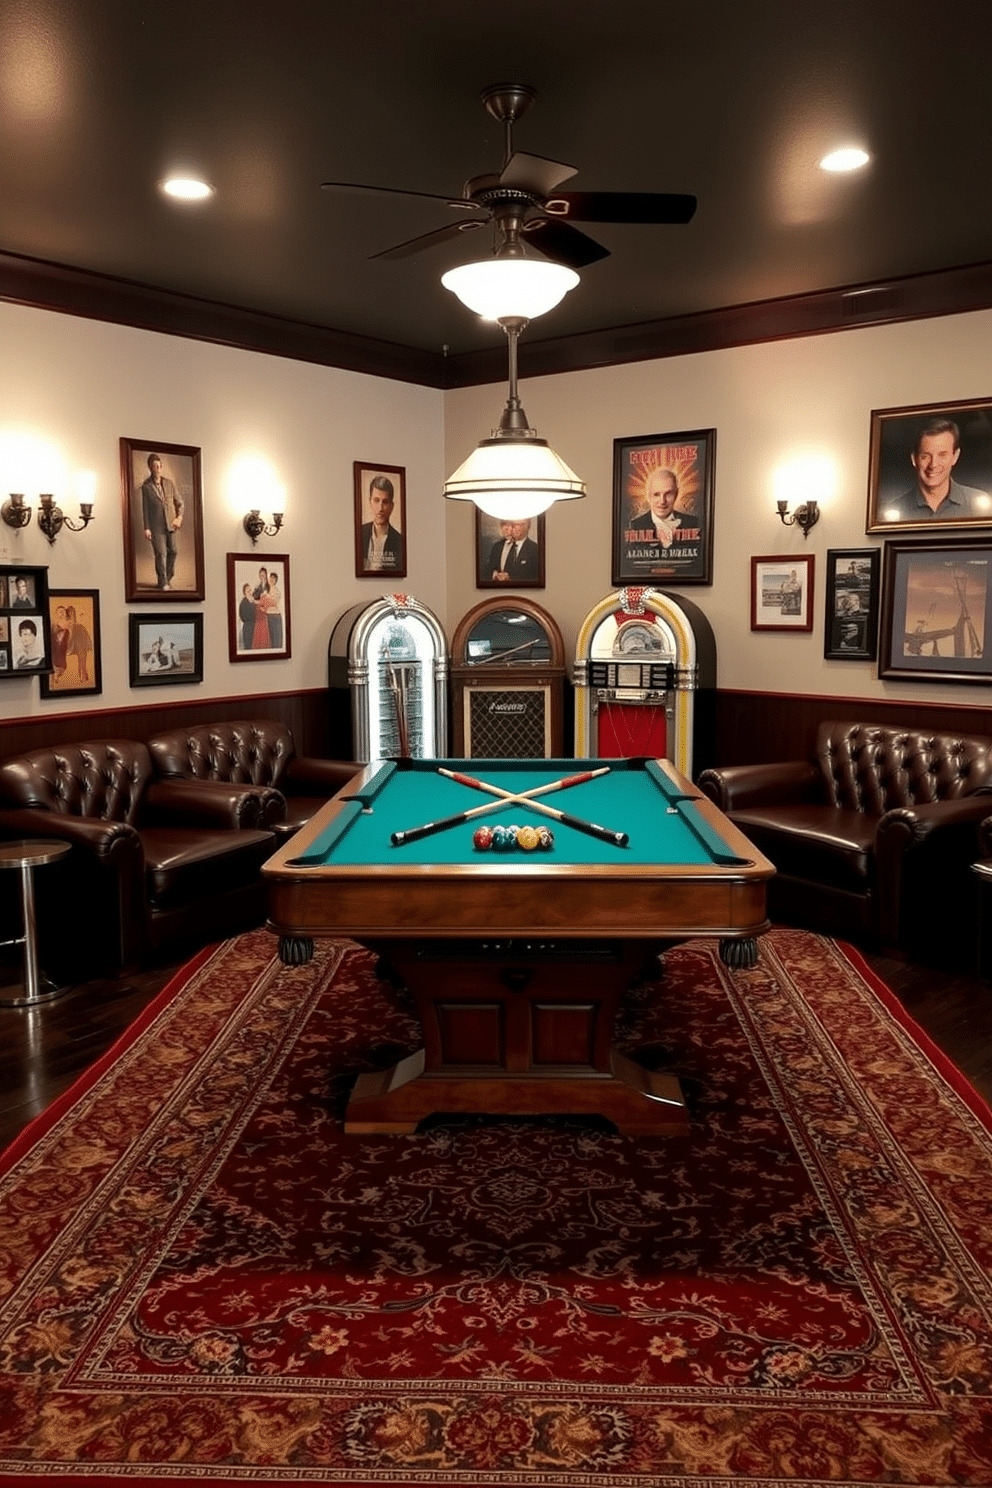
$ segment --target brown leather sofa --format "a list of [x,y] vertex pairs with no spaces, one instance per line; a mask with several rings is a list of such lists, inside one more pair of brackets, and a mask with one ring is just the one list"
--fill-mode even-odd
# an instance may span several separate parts
[[231,721],[172,730],[147,740],[156,773],[161,779],[205,783],[251,784],[268,791],[263,824],[283,839],[293,834],[362,767],[357,763],[297,756],[291,731],[277,720]]
[[700,774],[698,785],[776,866],[778,873],[769,886],[769,912],[774,918],[893,949],[929,951],[952,960],[975,942],[976,895],[970,865],[979,853],[979,823],[992,812],[992,738],[963,737],[854,722],[824,722],[818,730],[814,754],[810,760],[710,769]]
[[188,940],[204,943],[262,922],[266,899],[259,868],[277,847],[273,833],[258,826],[266,808],[265,793],[251,787],[217,784],[204,790],[178,781],[156,781],[146,745],[128,740],[102,740],[39,750],[0,762],[0,838],[55,839],[71,843],[73,850],[63,859],[36,872],[35,889],[41,958],[46,967],[77,980],[81,971],[117,971]]

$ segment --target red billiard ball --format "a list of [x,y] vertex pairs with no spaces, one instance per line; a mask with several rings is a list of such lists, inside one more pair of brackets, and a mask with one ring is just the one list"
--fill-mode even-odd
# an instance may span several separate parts
[[489,850],[492,845],[493,835],[492,829],[486,826],[482,826],[475,830],[473,837],[473,843],[475,848],[480,851],[484,851]]

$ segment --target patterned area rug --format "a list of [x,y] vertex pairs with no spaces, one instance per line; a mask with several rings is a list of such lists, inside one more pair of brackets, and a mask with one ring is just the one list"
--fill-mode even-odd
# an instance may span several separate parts
[[620,1028],[624,1049],[681,1071],[693,1119],[686,1139],[625,1138],[575,1122],[468,1119],[409,1137],[344,1137],[339,1120],[354,1071],[388,1064],[418,1043],[411,1011],[374,974],[374,957],[348,942],[322,942],[311,966],[285,969],[262,930],[226,943],[187,966],[115,1050],[6,1154],[0,1178],[0,1475],[4,1482],[301,1483],[596,1488],[700,1488],[704,1485],[992,1485],[992,1148],[989,1113],[854,954],[805,931],[773,931],[754,970],[728,971],[708,940],[669,951],[662,979],[628,995]]

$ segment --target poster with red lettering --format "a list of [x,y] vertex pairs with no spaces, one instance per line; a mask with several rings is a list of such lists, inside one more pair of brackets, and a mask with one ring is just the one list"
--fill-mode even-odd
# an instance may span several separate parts
[[612,582],[618,585],[656,581],[666,584],[712,584],[713,500],[716,430],[709,429],[614,440],[614,478]]

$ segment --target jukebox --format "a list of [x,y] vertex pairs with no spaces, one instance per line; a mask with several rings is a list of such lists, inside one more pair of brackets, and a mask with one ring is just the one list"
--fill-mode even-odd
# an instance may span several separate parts
[[667,757],[691,779],[711,761],[716,679],[716,651],[712,630],[703,612],[693,602],[652,589],[627,587],[606,597],[585,617],[578,635],[573,679],[575,687],[575,752],[578,757]]
[[350,690],[351,738],[335,742],[341,757],[364,761],[395,757],[429,758],[447,755],[447,645],[441,625],[431,611],[411,596],[394,593],[368,605],[354,606],[337,620],[330,638],[328,654],[328,682],[332,693]]
[[536,603],[515,596],[511,599],[493,598],[480,603],[465,615],[453,635],[451,654],[453,752],[458,756],[482,758],[548,758],[562,754],[564,677],[564,642],[554,619]]

